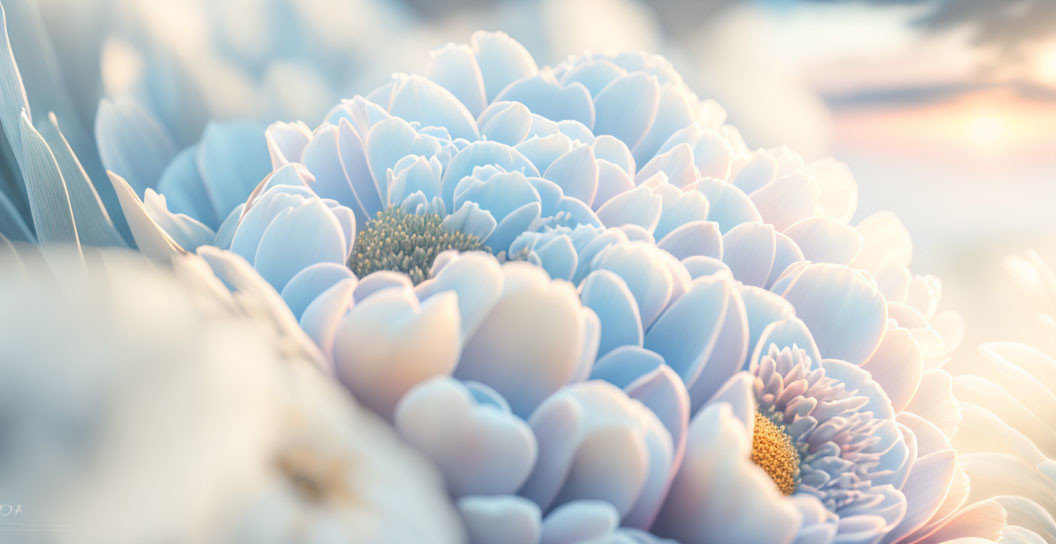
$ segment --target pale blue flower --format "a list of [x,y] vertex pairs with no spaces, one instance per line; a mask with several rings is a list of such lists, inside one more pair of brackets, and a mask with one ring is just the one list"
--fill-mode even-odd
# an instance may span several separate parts
[[[838,162],[806,163],[789,149],[750,150],[714,103],[699,101],[663,58],[641,54],[587,55],[540,69],[525,49],[502,33],[476,33],[469,44],[436,51],[425,76],[399,74],[371,93],[341,102],[315,130],[301,122],[273,124],[261,133],[207,131],[202,143],[179,154],[143,110],[122,102],[100,109],[100,149],[139,249],[164,261],[193,250],[213,261],[230,249],[229,266],[259,272],[259,291],[280,295],[339,381],[439,466],[475,541],[505,540],[504,529],[515,526],[526,540],[653,542],[670,535],[684,541],[777,542],[922,542],[939,529],[959,527],[967,480],[949,443],[962,417],[944,365],[960,336],[957,316],[938,312],[938,280],[910,276],[911,243],[897,218],[882,213],[850,226],[858,198],[855,182]],[[766,413],[774,435],[794,445],[795,494],[782,496],[780,479],[751,460],[758,413]]]
[[[258,183],[243,206],[230,209],[211,242],[241,254],[280,292],[303,327],[333,363],[333,372],[362,402],[393,421],[404,436],[440,465],[474,535],[488,533],[487,523],[520,523],[529,534],[594,529],[598,537],[640,529],[687,539],[802,539],[913,542],[926,527],[941,527],[961,502],[928,492],[931,481],[947,488],[959,480],[950,439],[960,414],[941,366],[956,338],[956,324],[936,313],[938,289],[934,280],[910,278],[908,240],[897,220],[883,214],[849,227],[857,198],[854,181],[838,163],[807,164],[787,149],[749,152],[712,103],[700,103],[661,59],[640,55],[581,57],[555,69],[539,69],[520,45],[501,34],[476,34],[470,46],[447,46],[435,55],[427,77],[400,75],[365,97],[343,101],[315,131],[300,123],[275,123],[265,133],[273,173]],[[884,421],[883,450],[848,459],[822,455],[799,464],[807,482],[795,497],[783,498],[747,457],[754,427],[748,417],[769,400],[751,398],[742,369],[758,368],[774,347],[794,349],[799,361],[826,366],[825,388],[848,392],[845,401],[833,401],[853,421]],[[417,286],[404,273],[382,270],[357,278],[344,264],[360,239],[383,220],[377,214],[394,206],[410,216],[438,216],[427,241],[447,231],[475,237],[499,259],[529,261],[504,264],[485,254],[443,252],[432,263],[407,256],[425,275]],[[162,256],[188,239],[188,221],[152,203],[129,198],[127,215],[154,218],[130,223],[137,238],[159,239]],[[817,438],[821,453],[859,443],[882,424],[863,423],[849,436]],[[737,466],[709,487],[677,482],[680,471],[712,471]],[[928,450],[908,448],[915,432],[928,433],[939,428]],[[875,479],[862,471],[879,456],[891,467]],[[760,516],[727,519],[721,507],[737,505]],[[840,486],[876,485],[877,491],[849,498]],[[727,436],[742,447],[717,451],[711,433]],[[375,240],[399,247],[402,226]],[[825,470],[835,488],[818,481]]]

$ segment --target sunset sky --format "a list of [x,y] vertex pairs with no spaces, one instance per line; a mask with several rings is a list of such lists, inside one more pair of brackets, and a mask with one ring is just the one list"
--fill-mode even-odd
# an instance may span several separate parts
[[[715,1],[697,27],[682,26],[686,56],[671,55],[677,64],[693,64],[698,89],[723,103],[750,143],[763,146],[786,143],[810,157],[832,156],[849,163],[860,184],[860,217],[882,209],[895,210],[915,237],[914,269],[942,276],[945,287],[944,303],[963,312],[969,325],[965,345],[1001,338],[1037,340],[1033,321],[1001,265],[1002,257],[1034,248],[1050,261],[1056,261],[1056,2],[970,0],[946,1],[801,2],[785,0],[760,2]],[[658,1],[661,22],[666,11],[679,12],[684,2]]]

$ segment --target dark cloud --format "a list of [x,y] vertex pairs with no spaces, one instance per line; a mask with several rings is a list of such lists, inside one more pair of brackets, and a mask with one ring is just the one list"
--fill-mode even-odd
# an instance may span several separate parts
[[1026,81],[1011,81],[1013,82],[990,83],[963,82],[939,85],[904,86],[881,88],[875,88],[838,94],[834,93],[823,96],[824,100],[833,110],[846,109],[879,108],[897,108],[911,106],[926,105],[948,101],[961,96],[992,89],[1007,89],[1026,99],[1041,101],[1056,101],[1056,90]]
[[[803,0],[816,3],[859,3],[894,6],[920,6],[924,14],[912,23],[919,28],[937,32],[958,29],[968,29],[976,45],[995,48],[1004,54],[1019,55],[1024,47],[1043,41],[1056,38],[1056,0]],[[763,0],[762,4],[774,4]]]

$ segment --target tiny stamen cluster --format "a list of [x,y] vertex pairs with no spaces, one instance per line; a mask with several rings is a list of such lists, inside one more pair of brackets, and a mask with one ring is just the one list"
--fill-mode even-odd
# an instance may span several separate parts
[[476,236],[460,232],[452,232],[443,227],[441,217],[435,214],[414,215],[394,206],[379,212],[375,219],[368,222],[364,231],[358,234],[348,264],[349,268],[360,278],[380,270],[389,270],[405,273],[415,285],[426,279],[435,259],[441,252],[449,250],[465,251],[488,250]]

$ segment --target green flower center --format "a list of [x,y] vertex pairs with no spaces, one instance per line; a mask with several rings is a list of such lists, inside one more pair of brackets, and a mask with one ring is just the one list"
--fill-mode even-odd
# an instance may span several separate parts
[[426,279],[436,257],[442,252],[448,250],[467,251],[488,250],[476,236],[458,232],[451,232],[442,227],[442,218],[435,214],[418,215],[410,214],[394,206],[377,213],[377,217],[367,222],[365,230],[357,235],[348,266],[360,278],[380,270],[389,270],[405,273],[415,285]]
[[757,411],[755,415],[753,430],[751,460],[766,472],[784,495],[791,495],[795,490],[798,484],[800,475],[800,458],[791,438],[783,427]]

